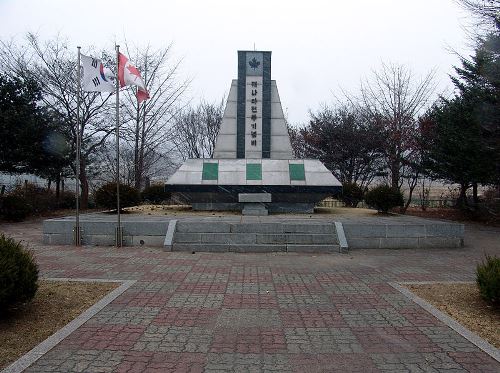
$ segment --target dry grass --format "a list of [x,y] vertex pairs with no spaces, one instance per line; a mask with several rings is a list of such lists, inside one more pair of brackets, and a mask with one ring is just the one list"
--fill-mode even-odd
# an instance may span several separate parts
[[218,216],[237,215],[241,215],[241,213],[233,211],[218,211],[214,212],[210,211],[193,211],[190,205],[141,205],[123,209],[128,212],[136,214],[151,215],[157,215],[180,216],[188,215],[211,216]]
[[98,283],[39,281],[39,288],[35,297],[31,303],[4,316],[0,321],[0,369],[13,362],[86,310],[109,292],[120,284],[114,283]]
[[500,309],[495,309],[482,299],[475,283],[458,283],[456,284],[438,284],[406,285],[411,291],[454,319],[458,322],[484,339],[497,348],[500,348]]

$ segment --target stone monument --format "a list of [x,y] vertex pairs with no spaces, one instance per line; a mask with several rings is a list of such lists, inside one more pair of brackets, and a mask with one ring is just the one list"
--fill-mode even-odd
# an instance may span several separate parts
[[280,99],[275,81],[271,79],[271,51],[238,51],[238,78],[232,82],[220,130],[217,139],[213,159],[189,159],[169,178],[165,186],[166,190],[175,193],[192,206],[194,210],[238,210],[249,215],[265,215],[269,212],[291,212],[312,213],[316,203],[329,196],[335,196],[341,193],[341,184],[319,160],[294,158]]

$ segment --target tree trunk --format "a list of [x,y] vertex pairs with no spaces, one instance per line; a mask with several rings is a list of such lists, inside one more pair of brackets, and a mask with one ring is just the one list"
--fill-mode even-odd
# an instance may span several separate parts
[[61,177],[60,172],[56,177],[56,181],[55,179],[56,184],[56,188],[55,193],[57,206],[59,206],[60,195],[60,191]]
[[405,214],[412,200],[412,198],[413,192],[417,184],[417,182],[413,182],[415,183],[410,184],[409,189],[409,194],[408,199],[404,205],[404,206],[401,207],[400,212],[403,214]]
[[460,194],[458,200],[458,206],[461,208],[465,208],[467,205],[466,190],[467,192],[468,186],[466,183],[461,183],[460,186]]
[[139,153],[139,169],[138,176],[139,184],[137,188],[140,190],[142,186],[142,183],[144,175],[144,158],[145,138],[146,116],[146,111],[144,108],[144,114],[142,119],[141,134]]
[[88,209],[89,191],[88,179],[87,177],[85,163],[84,165],[83,159],[80,163],[80,183],[81,201],[80,205],[83,210]]
[[478,193],[478,185],[475,181],[472,185],[473,189],[473,201],[476,206],[479,202]]
[[400,172],[400,162],[396,160],[396,156],[393,156],[395,157],[391,159],[390,167],[391,175],[391,187],[397,189],[399,188]]
[[135,188],[139,189],[141,180],[140,181],[139,158],[139,142],[140,122],[140,118],[139,105],[137,106],[136,117],[136,123],[134,137],[135,142],[134,145],[134,176]]

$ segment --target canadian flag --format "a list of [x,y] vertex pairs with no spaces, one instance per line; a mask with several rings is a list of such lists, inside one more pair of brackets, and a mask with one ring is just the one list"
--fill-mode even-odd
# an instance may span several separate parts
[[118,77],[121,88],[128,85],[134,85],[138,87],[136,95],[137,99],[139,103],[145,100],[150,98],[149,94],[143,81],[139,70],[134,66],[130,63],[127,57],[120,53],[119,52],[118,71]]

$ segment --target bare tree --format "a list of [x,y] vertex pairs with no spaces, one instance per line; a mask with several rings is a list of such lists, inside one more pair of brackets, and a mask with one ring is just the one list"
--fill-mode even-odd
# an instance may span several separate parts
[[455,0],[456,2],[473,15],[474,15],[477,20],[476,24],[479,28],[488,32],[492,28],[489,26],[494,26],[497,30],[500,29],[500,2],[497,0]]
[[417,82],[409,68],[403,65],[383,64],[380,70],[374,72],[372,77],[362,82],[361,87],[361,94],[358,100],[350,98],[367,120],[377,123],[385,137],[384,151],[385,161],[391,187],[400,188],[402,184],[402,179],[407,173],[411,158],[416,148],[414,145],[418,134],[418,118],[428,106],[435,89],[433,70]]
[[354,183],[365,189],[380,171],[383,139],[377,124],[367,120],[358,112],[357,108],[351,105],[340,104],[335,107],[325,106],[316,113],[310,112],[311,119],[309,125],[301,129],[298,138],[304,142],[299,148],[303,156],[320,159],[331,172],[343,183]]
[[[0,41],[0,63],[5,73],[13,76],[35,79],[42,88],[42,99],[44,104],[56,113],[61,118],[62,130],[71,141],[72,154],[76,153],[77,94],[76,50],[70,53],[66,42],[59,37],[42,43],[35,34],[29,33],[26,38],[27,45],[19,45],[12,41],[8,42]],[[80,167],[80,178],[82,198],[81,204],[83,208],[87,208],[89,191],[88,168],[91,164],[92,156],[104,143],[109,135],[113,132],[114,128],[111,124],[113,116],[110,94],[90,93],[83,92],[81,97],[80,118],[80,133],[82,148]],[[76,173],[76,165],[72,164],[72,168]]]
[[170,57],[172,46],[155,50],[148,46],[144,48],[127,48],[127,53],[134,64],[142,73],[143,78],[151,98],[139,104],[135,95],[135,90],[127,90],[124,94],[124,111],[125,115],[123,135],[133,149],[133,176],[135,187],[139,189],[143,187],[145,179],[151,177],[154,172],[158,170],[157,163],[166,161],[171,165],[168,159],[173,148],[170,142],[171,128],[182,106],[180,102],[182,96],[190,84],[190,80],[183,80],[179,79],[180,60],[172,61]]
[[175,125],[172,130],[171,139],[183,159],[194,158],[209,158],[213,157],[216,139],[219,132],[223,114],[225,98],[223,98],[219,104],[214,104],[203,102],[195,108],[189,108],[182,111],[177,118]]

